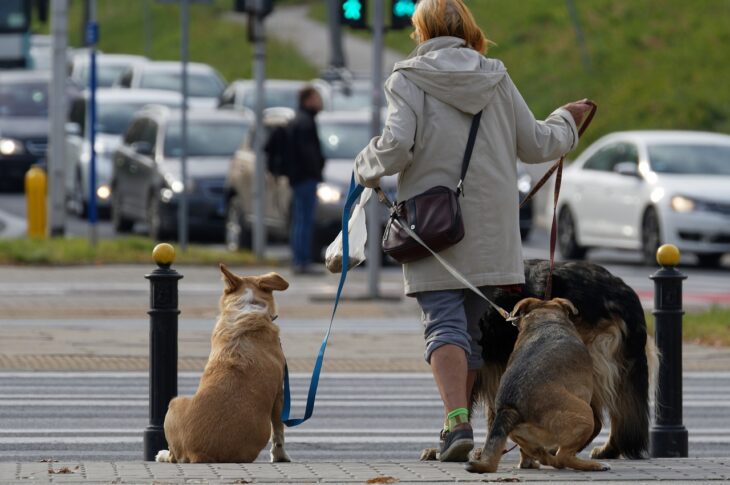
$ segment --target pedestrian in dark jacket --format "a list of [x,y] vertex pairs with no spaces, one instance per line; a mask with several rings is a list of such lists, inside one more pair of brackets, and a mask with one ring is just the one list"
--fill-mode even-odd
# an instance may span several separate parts
[[299,92],[299,109],[295,117],[290,123],[288,129],[288,140],[292,162],[288,175],[293,194],[293,216],[290,240],[293,254],[293,264],[295,273],[305,273],[312,272],[310,265],[312,258],[312,243],[317,196],[317,186],[321,182],[325,161],[320,144],[315,117],[322,108],[322,99],[318,91],[310,86],[306,86]]

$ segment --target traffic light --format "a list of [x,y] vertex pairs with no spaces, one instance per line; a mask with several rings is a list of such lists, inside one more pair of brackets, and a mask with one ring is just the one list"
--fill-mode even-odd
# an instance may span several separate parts
[[367,5],[367,0],[340,0],[341,5],[340,14],[340,19],[341,23],[357,29],[367,29],[367,14],[368,10]]
[[411,22],[411,18],[415,10],[415,5],[417,0],[393,0],[392,7],[391,29],[399,29],[410,28],[412,24]]
[[239,12],[251,14],[258,14],[261,18],[268,16],[273,10],[274,4],[274,0],[262,0],[262,7],[261,11],[258,11],[257,6],[257,0],[234,0],[234,11]]

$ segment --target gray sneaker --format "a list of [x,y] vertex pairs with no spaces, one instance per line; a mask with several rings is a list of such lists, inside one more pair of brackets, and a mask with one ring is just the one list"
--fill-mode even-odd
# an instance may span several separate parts
[[448,432],[444,430],[441,431],[440,448],[439,460],[443,462],[464,462],[468,461],[469,455],[474,446],[473,433],[471,426],[467,425]]

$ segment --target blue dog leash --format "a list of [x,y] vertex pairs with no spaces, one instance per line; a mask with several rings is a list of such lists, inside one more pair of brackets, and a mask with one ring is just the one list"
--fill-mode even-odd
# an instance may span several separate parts
[[284,402],[280,420],[288,427],[298,426],[306,421],[312,416],[324,355],[347,274],[349,265],[349,246],[348,223],[351,209],[365,188],[356,184],[353,173],[351,180],[348,196],[342,213],[342,243],[343,247],[342,270],[330,322],[317,356],[311,378],[304,417],[300,418],[289,418],[291,401],[288,365],[285,364],[284,375]]

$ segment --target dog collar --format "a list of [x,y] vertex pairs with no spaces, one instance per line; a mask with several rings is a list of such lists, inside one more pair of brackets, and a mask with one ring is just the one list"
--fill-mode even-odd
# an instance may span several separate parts
[[271,318],[272,322],[276,320],[278,318],[278,314],[276,315],[271,316]]

